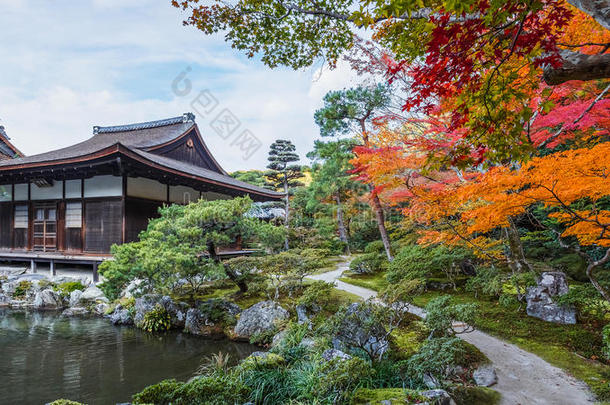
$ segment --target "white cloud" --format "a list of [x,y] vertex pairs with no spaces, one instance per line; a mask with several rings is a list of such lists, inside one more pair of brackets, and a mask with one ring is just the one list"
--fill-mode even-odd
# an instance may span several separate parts
[[190,110],[191,97],[177,97],[171,93],[171,81],[186,66],[193,67],[190,76],[195,91],[210,89],[224,107],[229,108],[263,143],[263,148],[247,162],[236,157],[237,151],[209,129],[204,119],[198,120],[207,142],[221,164],[229,170],[265,167],[268,147],[277,138],[293,139],[302,157],[310,150],[319,132],[313,120],[313,112],[322,105],[322,97],[327,91],[356,84],[347,64],[340,64],[335,71],[292,71],[285,69],[271,70],[255,60],[248,60],[231,49],[220,36],[208,37],[194,29],[181,26],[183,15],[166,1],[141,0],[129,2],[117,0],[92,0],[88,1],[0,0],[4,11],[0,16],[0,32],[4,39],[0,54],[3,74],[0,78],[0,123],[5,126],[14,143],[27,154],[36,154],[75,143],[91,136],[92,125],[112,125],[171,117]]

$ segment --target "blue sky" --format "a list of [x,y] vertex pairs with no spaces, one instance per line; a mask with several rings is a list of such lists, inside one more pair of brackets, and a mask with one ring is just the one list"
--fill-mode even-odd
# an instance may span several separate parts
[[[302,157],[310,150],[319,132],[313,120],[313,112],[321,106],[323,95],[330,90],[343,88],[357,83],[357,79],[343,63],[334,72],[318,66],[302,71],[283,69],[271,70],[255,59],[248,59],[230,48],[221,35],[209,37],[190,27],[183,27],[184,14],[170,5],[170,0],[0,0],[0,121],[17,147],[27,154],[34,154],[69,145],[88,138],[94,125],[113,125],[171,117],[190,111],[193,98],[206,89],[219,101],[219,108],[228,108],[243,123],[239,130],[248,129],[263,145],[248,159],[243,159],[242,153],[209,128],[210,117],[198,117],[197,121],[208,145],[221,164],[228,170],[264,168],[269,145],[277,138],[292,139]],[[188,67],[190,71],[187,76],[192,85],[191,94],[179,96],[172,91],[172,81]]]

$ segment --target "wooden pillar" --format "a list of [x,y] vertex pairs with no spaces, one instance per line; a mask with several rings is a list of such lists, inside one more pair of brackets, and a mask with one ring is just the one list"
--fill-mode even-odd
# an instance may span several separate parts
[[93,282],[96,283],[99,281],[98,270],[98,264],[99,263],[95,262],[93,264]]
[[31,273],[35,273],[36,271],[36,264],[34,260],[32,260],[34,259],[30,260],[30,269]]

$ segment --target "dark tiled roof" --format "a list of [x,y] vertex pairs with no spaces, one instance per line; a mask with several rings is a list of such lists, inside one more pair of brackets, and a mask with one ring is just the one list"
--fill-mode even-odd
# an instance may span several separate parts
[[[127,147],[141,148],[145,149],[166,143],[182,135],[196,125],[193,121],[183,122],[180,116],[180,122],[163,126],[157,126],[134,130],[127,130],[99,133],[84,141],[68,147],[36,155],[0,162],[0,167],[11,165],[18,165],[34,163],[49,162],[88,155],[119,143]],[[125,129],[128,126],[120,126]]]
[[283,194],[248,183],[238,180],[230,176],[221,174],[204,168],[147,152],[134,148],[128,148],[132,151],[145,158],[168,168],[182,172],[186,174],[192,175],[206,179],[252,191],[254,193],[278,197],[283,196]]
[[121,145],[141,157],[172,170],[218,183],[274,198],[280,198],[282,194],[237,180],[224,173],[223,169],[218,166],[219,172],[148,152],[152,148],[168,143],[185,134],[196,126],[193,114],[187,113],[182,116],[162,120],[126,125],[107,127],[94,127],[94,136],[84,141],[68,147],[36,155],[3,161],[0,160],[0,171],[24,165],[51,165],[55,162],[84,157],[116,145]]

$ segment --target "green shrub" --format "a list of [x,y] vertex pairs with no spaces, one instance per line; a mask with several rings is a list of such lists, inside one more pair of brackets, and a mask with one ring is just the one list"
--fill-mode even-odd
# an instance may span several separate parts
[[16,298],[22,298],[26,296],[28,291],[32,288],[32,282],[25,280],[20,282],[19,282],[14,291],[13,296]]
[[376,240],[367,244],[364,250],[364,253],[385,253],[385,248],[382,240]]
[[479,268],[476,275],[468,279],[466,283],[466,290],[474,293],[476,298],[480,294],[494,297],[498,297],[502,294],[504,281],[504,277],[497,268]]
[[425,375],[429,375],[441,381],[446,377],[448,368],[458,364],[465,354],[464,347],[460,338],[454,337],[443,337],[439,338],[433,338],[426,341],[422,346],[419,351],[408,360],[408,371],[411,378],[420,382],[423,388],[423,380]]
[[599,321],[608,321],[610,317],[610,303],[603,299],[597,290],[590,284],[583,285],[571,285],[568,293],[554,298],[557,303],[561,305],[572,306],[577,309],[580,317],[583,318]]
[[250,338],[250,342],[251,344],[260,345],[262,346],[270,344],[272,342],[273,338],[278,332],[277,328],[273,328],[271,329],[266,331],[253,334]]
[[137,405],[140,404],[150,404],[163,405],[168,404],[174,400],[176,390],[185,384],[174,379],[170,379],[168,380],[164,380],[156,384],[147,387],[142,391],[133,396],[133,403]]
[[59,399],[50,403],[49,405],[82,405],[84,404],[75,401],[64,399]]
[[606,358],[606,359],[610,359],[610,325],[605,325],[602,332],[603,346],[603,353]]
[[442,337],[452,336],[456,334],[453,327],[453,321],[459,321],[471,327],[475,324],[477,305],[472,303],[468,304],[452,304],[451,300],[451,296],[445,295],[431,300],[426,307],[426,311],[427,315],[424,321],[425,324],[433,336]]
[[371,274],[376,273],[384,269],[387,265],[387,261],[384,254],[376,253],[366,253],[366,254],[359,256],[352,260],[350,264],[350,271],[357,274]]
[[147,387],[141,392],[133,396],[134,404],[177,405],[219,405],[241,403],[246,402],[249,390],[236,378],[234,374],[215,373],[209,376],[196,377],[187,383],[181,383],[174,380],[166,380],[152,386]]
[[323,309],[327,309],[333,300],[331,294],[334,288],[333,284],[322,281],[315,281],[308,285],[305,289],[302,296],[298,299],[297,304],[305,305],[306,307],[311,308],[316,305]]
[[279,367],[284,366],[286,362],[284,358],[277,354],[273,353],[269,353],[264,356],[254,356],[252,355],[243,360],[238,367],[238,371],[242,372],[257,369],[259,370],[264,369],[275,368]]
[[388,267],[388,271],[387,278],[389,282],[393,283],[403,279],[414,279],[428,277],[447,277],[452,274],[458,272],[461,264],[466,260],[471,258],[471,254],[464,249],[458,248],[451,249],[443,245],[433,246],[407,245],[400,250]]
[[336,359],[324,364],[321,369],[322,375],[314,389],[320,397],[331,399],[332,403],[341,403],[349,399],[353,393],[359,388],[369,388],[374,372],[370,365],[360,358],[355,357],[347,360]]
[[368,404],[375,405],[386,404],[389,400],[391,404],[409,404],[424,403],[428,398],[421,395],[416,391],[399,388],[381,388],[373,389],[361,388],[355,392],[352,398],[352,405]]
[[451,395],[457,405],[496,405],[500,403],[501,397],[500,393],[489,388],[483,387],[476,387],[458,386],[451,390]]
[[171,321],[170,316],[166,309],[162,305],[158,304],[153,309],[144,315],[144,319],[142,321],[138,326],[142,329],[148,332],[161,332],[169,330],[171,326]]
[[42,290],[49,288],[53,288],[55,289],[56,287],[54,283],[47,279],[43,279],[38,281],[38,287]]
[[59,285],[55,288],[59,295],[63,297],[69,297],[72,292],[77,290],[81,290],[81,291],[85,289],[85,287],[81,282],[77,281],[72,281],[74,282],[66,282]]

